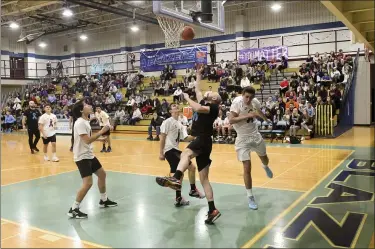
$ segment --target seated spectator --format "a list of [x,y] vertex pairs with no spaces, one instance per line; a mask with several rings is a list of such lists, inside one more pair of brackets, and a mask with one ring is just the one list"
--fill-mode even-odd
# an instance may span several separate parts
[[119,124],[124,124],[120,122],[123,121],[123,120],[125,116],[125,112],[123,108],[119,107],[118,108],[116,112],[115,111],[114,122],[115,126]]
[[266,108],[268,108],[270,110],[274,108],[275,104],[275,103],[272,98],[273,97],[268,97],[268,100],[266,102]]
[[132,117],[129,121],[130,126],[131,125],[135,125],[138,122],[143,118],[142,115],[142,114],[139,108],[136,104],[134,104],[133,109]]
[[336,83],[340,82],[341,72],[340,74],[340,70],[339,72],[337,68],[336,68],[335,67],[331,73],[331,78],[334,83]]
[[132,110],[135,104],[135,97],[133,96],[131,96],[128,101],[126,105],[126,110],[128,111]]
[[277,68],[279,72],[283,71],[284,69],[288,68],[288,62],[286,58],[284,57],[286,56],[282,56],[281,59],[281,64],[277,67],[279,68]]
[[285,94],[289,89],[289,83],[285,77],[284,77],[283,81],[280,82],[280,87],[279,92],[280,90],[280,96],[284,96]]
[[319,91],[318,92],[318,96],[322,98],[321,99],[325,102],[327,98],[328,94],[328,93],[324,86],[321,86]]
[[307,102],[307,104],[306,111],[308,116],[312,118],[315,116],[315,111],[314,107],[313,107],[311,102]]
[[302,128],[308,131],[309,135],[312,132],[313,126],[314,121],[312,117],[309,116],[307,110],[304,110],[302,115],[301,118],[301,128]]
[[248,77],[247,78],[244,74],[243,77],[242,77],[240,85],[242,89],[251,85],[249,80]]
[[[186,116],[185,117],[181,111],[178,118],[178,120],[182,125],[183,133],[186,137],[188,135],[188,131],[187,129],[189,125],[189,124],[188,120]],[[182,141],[182,138],[181,139]]]
[[298,109],[296,108],[294,108],[291,115],[290,116],[289,125],[290,123],[290,136],[296,136],[297,132],[300,128],[302,120],[302,118],[300,114],[298,113]]
[[11,115],[10,111],[7,111],[4,119],[4,131],[7,132],[12,132],[13,130],[13,126],[16,122],[16,120],[13,115]]
[[115,95],[116,102],[121,102],[122,101],[122,97],[123,97],[121,92],[120,89],[118,89]]
[[213,124],[213,129],[216,131],[217,135],[216,133],[216,138],[213,140],[218,141],[222,141],[222,135],[224,135],[220,132],[222,132],[222,125],[223,121],[221,116],[223,115],[220,115],[221,111],[219,111],[219,115],[216,119]]
[[227,142],[231,142],[232,138],[232,134],[233,126],[234,125],[230,124],[229,119],[230,112],[226,112],[226,116],[222,123],[222,134],[224,138]]
[[[150,124],[148,128],[148,132],[149,138],[148,136],[147,140],[153,141],[160,141],[159,134],[160,136],[160,127],[164,120],[164,118],[163,118],[156,113],[155,113],[152,119],[151,120]],[[156,136],[157,137],[153,138],[152,133],[152,129],[154,128],[156,132]]]
[[182,102],[183,98],[183,92],[180,87],[176,87],[178,88],[174,91],[173,96],[173,101],[176,103],[180,103],[181,100]]

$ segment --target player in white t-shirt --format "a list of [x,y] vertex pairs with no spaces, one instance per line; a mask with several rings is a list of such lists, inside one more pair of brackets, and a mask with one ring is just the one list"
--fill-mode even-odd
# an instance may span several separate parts
[[[109,115],[98,106],[96,108],[95,117],[99,122],[100,127],[102,128],[105,126],[110,126],[110,119]],[[105,138],[103,141],[103,147],[101,151],[99,152],[110,152],[112,151],[111,147],[110,130],[107,131],[107,132],[103,134],[103,138],[104,136]],[[106,143],[108,143],[108,146],[106,150],[106,147]]]
[[[183,125],[179,121],[179,106],[173,103],[170,107],[170,111],[171,117],[165,120],[162,124],[160,130],[161,130],[160,139],[160,151],[159,160],[167,160],[170,166],[170,173],[173,174],[176,172],[180,159],[181,153],[182,153],[179,149],[179,141],[188,138],[187,132],[186,134],[183,129]],[[202,198],[206,197],[200,193],[195,184],[195,174],[196,168],[194,164],[190,163],[188,170],[188,175],[191,188],[189,195],[190,196],[202,199]],[[176,197],[175,206],[178,207],[182,206],[189,205],[189,201],[186,201],[181,195],[181,190],[176,190]]]
[[249,208],[254,210],[258,208],[253,195],[252,190],[251,164],[250,157],[250,152],[255,150],[262,162],[262,165],[270,179],[274,175],[268,166],[269,160],[266,151],[266,145],[258,129],[254,119],[258,116],[265,121],[269,119],[261,112],[261,104],[255,97],[255,89],[252,87],[244,87],[242,96],[236,97],[233,101],[230,110],[230,115],[229,120],[238,134],[235,143],[235,147],[237,154],[238,160],[243,163],[244,171],[244,180],[249,202]]
[[50,159],[54,162],[58,162],[59,160],[57,156],[56,155],[56,132],[57,116],[50,112],[52,111],[51,106],[47,104],[44,108],[45,113],[41,116],[38,122],[39,130],[42,136],[43,144],[44,159],[45,161],[49,161],[50,160],[47,153],[48,148],[48,144],[51,143],[52,147],[52,159]]
[[93,111],[92,106],[83,103],[83,101],[80,101],[74,105],[72,111],[73,114],[77,119],[74,125],[74,143],[73,148],[74,160],[79,170],[83,182],[82,186],[78,192],[75,200],[67,215],[73,218],[79,219],[88,218],[87,214],[80,211],[79,206],[82,201],[93,184],[92,173],[96,174],[98,178],[98,186],[100,193],[100,199],[99,206],[104,208],[117,206],[117,203],[108,199],[106,192],[106,174],[100,162],[95,156],[93,152],[93,147],[92,143],[97,140],[110,129],[110,125],[105,125],[99,132],[93,135],[91,129],[89,116]]

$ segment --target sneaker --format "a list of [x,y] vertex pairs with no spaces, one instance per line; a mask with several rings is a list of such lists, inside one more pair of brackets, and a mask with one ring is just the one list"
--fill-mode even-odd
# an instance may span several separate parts
[[70,152],[74,151],[73,150],[73,147],[70,147]]
[[35,146],[33,150],[37,152],[39,152],[39,149],[36,147]]
[[168,187],[174,190],[181,190],[181,182],[175,178],[173,177],[156,177],[156,180],[157,184],[163,187]]
[[106,148],[104,146],[100,152],[102,152],[100,153],[106,152]]
[[257,210],[258,208],[258,207],[255,201],[254,196],[250,196],[249,198],[248,196],[248,203],[249,203],[248,205],[250,209]]
[[59,158],[57,157],[53,157],[51,161],[54,162],[59,162]]
[[205,198],[205,195],[200,193],[198,189],[197,188],[194,190],[190,190],[189,195],[189,196],[201,199]]
[[73,210],[72,209],[71,207],[69,211],[67,214],[69,217],[77,219],[83,219],[88,218],[88,215],[82,212],[77,208]]
[[182,197],[178,197],[177,199],[176,197],[175,205],[174,203],[175,207],[177,207],[186,206],[190,204],[189,201],[186,200]]
[[44,156],[44,160],[47,161],[49,161],[50,160],[48,156]]
[[151,136],[150,135],[147,139],[147,140],[152,141],[153,141],[153,137]]
[[269,178],[273,178],[273,173],[269,167],[267,166],[263,169],[265,169],[266,173]]
[[160,140],[159,136],[155,136],[157,137],[153,140],[156,141],[160,141]]
[[108,152],[112,152],[111,147],[108,147],[106,151],[108,154]]
[[31,154],[34,154],[34,150],[32,148],[31,150]]
[[205,221],[206,224],[213,224],[215,220],[216,221],[221,215],[221,213],[216,209],[214,210],[210,213],[211,212],[208,212],[207,217],[207,219]]
[[107,200],[105,201],[100,200],[99,205],[101,208],[114,207],[118,205],[117,203],[112,201],[107,198]]

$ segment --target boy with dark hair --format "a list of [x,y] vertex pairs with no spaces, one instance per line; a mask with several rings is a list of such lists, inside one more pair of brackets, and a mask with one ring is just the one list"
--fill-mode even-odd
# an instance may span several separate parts
[[98,178],[98,186],[100,193],[100,198],[99,207],[112,207],[117,206],[117,203],[108,199],[106,192],[106,173],[102,167],[98,159],[94,156],[92,143],[97,140],[110,129],[109,125],[104,126],[97,134],[92,135],[89,116],[93,111],[92,106],[80,101],[74,105],[72,112],[77,119],[74,126],[74,144],[73,148],[74,160],[78,168],[83,181],[83,184],[81,188],[78,192],[75,200],[67,215],[73,218],[79,219],[88,218],[87,214],[80,211],[79,206],[82,201],[93,184],[92,173],[96,174]]
[[58,162],[59,160],[57,156],[56,155],[56,129],[57,119],[56,115],[51,112],[52,110],[51,106],[47,103],[44,107],[44,109],[45,113],[41,116],[38,122],[39,126],[38,128],[42,135],[42,138],[44,146],[43,145],[44,159],[45,161],[49,161],[49,158],[47,154],[48,144],[51,143],[52,147],[52,161],[54,162]]

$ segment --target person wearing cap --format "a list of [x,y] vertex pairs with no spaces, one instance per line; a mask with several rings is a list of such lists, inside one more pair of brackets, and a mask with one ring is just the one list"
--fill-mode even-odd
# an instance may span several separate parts
[[[38,120],[41,115],[42,115],[40,111],[36,108],[36,105],[34,101],[30,101],[29,104],[29,108],[24,112],[22,122],[23,128],[25,131],[27,127],[29,141],[29,145],[31,152],[31,154],[34,154],[34,152],[39,152],[39,149],[36,147],[38,142],[40,139],[40,132],[38,128]],[[33,140],[34,135],[35,136],[35,140]]]

